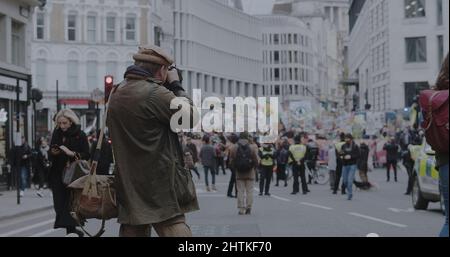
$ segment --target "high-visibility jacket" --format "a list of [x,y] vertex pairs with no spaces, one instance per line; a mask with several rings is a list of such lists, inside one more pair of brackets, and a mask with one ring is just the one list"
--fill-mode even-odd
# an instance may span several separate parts
[[[262,154],[261,165],[264,166],[273,166],[274,162],[273,155],[274,155],[274,151],[272,149],[268,150],[264,149],[265,148],[260,148],[260,150]],[[270,157],[266,157],[265,159],[264,155],[270,155]]]
[[342,152],[342,148],[345,144],[345,142],[339,142],[335,144],[336,149],[338,153],[338,154]]
[[290,145],[289,151],[291,152],[295,162],[297,162],[297,163],[305,157],[306,151],[307,149],[305,145],[301,144]]

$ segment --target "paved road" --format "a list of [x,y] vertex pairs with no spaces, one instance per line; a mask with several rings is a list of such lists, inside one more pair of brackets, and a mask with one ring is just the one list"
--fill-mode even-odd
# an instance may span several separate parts
[[[290,184],[288,188],[271,186],[272,197],[259,197],[255,186],[255,201],[252,216],[238,216],[236,199],[225,197],[229,177],[222,175],[217,176],[218,192],[211,193],[205,192],[204,186],[201,181],[196,181],[197,185],[201,211],[188,215],[188,221],[195,236],[252,237],[258,236],[273,237],[285,236],[306,237],[320,237],[324,236],[343,237],[363,237],[370,233],[375,233],[385,237],[435,237],[440,230],[444,220],[439,203],[431,204],[428,211],[414,211],[411,207],[410,197],[403,195],[406,188],[406,174],[402,172],[398,183],[392,182],[386,183],[383,169],[369,174],[370,180],[378,184],[379,190],[367,192],[356,191],[353,202],[347,201],[343,195],[332,195],[328,186],[310,185],[311,194],[306,196],[300,195],[293,196],[289,194],[292,189]],[[54,215],[53,211],[44,211],[36,214],[0,221],[0,236],[27,237],[65,237],[65,231],[52,229]],[[108,221],[106,236],[111,237],[118,236],[119,225],[115,221]],[[92,220],[88,225],[88,230],[94,231],[101,223]]]

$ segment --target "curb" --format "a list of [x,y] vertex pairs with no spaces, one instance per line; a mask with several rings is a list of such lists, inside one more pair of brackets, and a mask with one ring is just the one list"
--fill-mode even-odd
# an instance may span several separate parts
[[38,208],[31,210],[20,212],[18,213],[5,216],[0,216],[0,222],[11,219],[25,216],[30,215],[41,212],[53,209],[53,205],[49,205],[44,207]]

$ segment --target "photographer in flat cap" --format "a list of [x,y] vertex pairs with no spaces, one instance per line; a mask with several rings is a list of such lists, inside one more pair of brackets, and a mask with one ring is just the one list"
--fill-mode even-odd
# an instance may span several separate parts
[[190,127],[194,125],[198,114],[192,103],[187,97],[181,84],[178,72],[175,68],[169,69],[174,63],[173,59],[160,48],[155,46],[139,47],[139,52],[133,56],[136,64],[127,68],[124,81],[113,90],[110,100],[107,123],[110,131],[116,163],[116,185],[119,214],[118,222],[121,224],[120,237],[149,237],[152,226],[160,237],[188,237],[192,236],[191,232],[185,221],[185,214],[199,209],[195,191],[184,181],[192,181],[191,173],[184,170],[182,150],[177,134],[171,130],[171,118],[181,109],[171,109],[171,102],[178,97],[183,97],[189,107],[185,114],[191,118]]

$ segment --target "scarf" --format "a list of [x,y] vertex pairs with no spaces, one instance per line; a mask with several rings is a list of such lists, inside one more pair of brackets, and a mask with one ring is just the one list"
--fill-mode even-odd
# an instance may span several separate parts
[[134,65],[128,67],[124,75],[124,78],[126,78],[130,75],[139,76],[141,77],[152,78],[153,76],[150,72],[138,66]]

